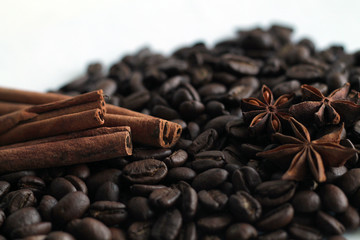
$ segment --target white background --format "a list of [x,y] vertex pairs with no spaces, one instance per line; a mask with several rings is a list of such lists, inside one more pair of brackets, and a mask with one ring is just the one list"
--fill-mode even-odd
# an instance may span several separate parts
[[[161,0],[136,0],[120,1],[102,0],[96,1],[82,0],[0,0],[0,86],[42,91],[56,88],[84,72],[87,64],[94,61],[100,61],[108,66],[126,53],[131,53],[144,46],[148,46],[157,51],[168,54],[179,46],[193,43],[201,39],[211,46],[215,41],[228,36],[233,36],[235,31],[240,28],[248,28],[256,26],[269,27],[271,23],[283,23],[295,28],[294,38],[311,37],[320,49],[334,43],[343,44],[347,50],[352,52],[360,48],[360,32],[359,28],[360,18],[360,1],[338,1],[333,0],[321,1],[311,0],[293,1],[289,0],[267,1],[254,0],[250,1],[230,1],[226,0],[216,1],[204,0],[200,1],[188,0],[183,1]],[[348,239],[360,239],[355,236]]]

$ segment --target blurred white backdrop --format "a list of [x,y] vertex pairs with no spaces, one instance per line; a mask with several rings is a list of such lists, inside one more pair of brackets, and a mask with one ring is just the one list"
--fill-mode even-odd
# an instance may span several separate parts
[[87,64],[96,61],[101,61],[107,67],[126,53],[131,53],[144,46],[149,46],[154,50],[168,54],[177,47],[201,40],[210,45],[221,38],[234,35],[235,29],[259,26],[268,27],[272,23],[282,23],[295,28],[295,39],[306,36],[312,38],[320,49],[334,43],[343,44],[349,52],[360,48],[360,32],[357,26],[360,21],[359,12],[360,1],[315,1],[311,0],[295,1],[278,0],[272,1],[254,0],[250,1],[230,0],[215,1],[203,0],[196,1],[192,0],[175,1],[163,0],[122,0],[103,0],[99,1],[83,0],[32,0],[1,0],[0,5],[0,86],[14,87],[42,91],[56,88],[84,72]]

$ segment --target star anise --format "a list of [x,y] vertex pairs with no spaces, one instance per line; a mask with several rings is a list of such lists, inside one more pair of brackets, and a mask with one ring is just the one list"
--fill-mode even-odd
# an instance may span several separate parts
[[289,121],[295,136],[296,137],[284,135],[280,133],[276,133],[272,136],[282,144],[274,149],[258,153],[257,156],[259,156],[273,161],[280,166],[288,166],[291,160],[290,166],[282,177],[283,179],[300,181],[308,177],[309,170],[316,181],[323,182],[326,180],[325,167],[337,167],[341,166],[356,153],[355,149],[345,147],[340,145],[340,135],[343,130],[343,125],[329,133],[316,140],[311,140],[310,135],[306,127],[296,120],[291,117]]
[[281,96],[275,101],[274,100],[273,95],[270,89],[266,85],[262,85],[262,95],[259,99],[251,97],[242,100],[241,105],[245,121],[250,122],[249,128],[254,134],[258,134],[267,129],[268,133],[281,132],[282,130],[282,126],[281,122],[288,119],[291,115],[288,113],[288,109],[290,106],[293,99],[294,94],[285,94]]
[[294,105],[290,107],[289,112],[297,119],[302,122],[307,122],[315,119],[315,121],[318,125],[333,124],[337,124],[341,122],[339,121],[354,122],[360,118],[360,105],[346,99],[349,91],[350,85],[351,84],[347,83],[342,87],[335,90],[326,98],[319,90],[314,87],[305,84],[301,86],[304,102],[299,103]]

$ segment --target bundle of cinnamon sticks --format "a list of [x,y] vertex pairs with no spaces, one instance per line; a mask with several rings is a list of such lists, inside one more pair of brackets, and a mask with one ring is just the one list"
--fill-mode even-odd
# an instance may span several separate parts
[[92,92],[73,97],[52,93],[40,93],[4,88],[0,88],[0,173],[12,171],[68,165],[79,163],[103,160],[132,154],[132,142],[151,146],[168,148],[174,145],[180,137],[182,129],[180,125],[175,123],[105,103],[102,90]]

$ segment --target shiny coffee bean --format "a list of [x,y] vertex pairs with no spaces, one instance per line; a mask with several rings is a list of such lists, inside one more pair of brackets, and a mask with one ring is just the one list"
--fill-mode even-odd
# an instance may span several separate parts
[[292,221],[294,214],[294,210],[291,204],[287,203],[285,204],[280,206],[263,215],[261,219],[257,222],[257,227],[262,230],[268,231],[272,231],[280,229],[286,226]]
[[260,203],[254,198],[246,192],[244,191],[239,191],[229,197],[229,205],[231,213],[235,216],[238,221],[245,222],[254,222],[261,217],[262,209]]
[[245,166],[246,167],[242,167],[239,169],[234,171],[232,175],[232,181],[234,188],[235,191],[241,190],[245,191],[249,193],[253,191],[261,182],[261,179],[257,171],[253,168]]
[[336,213],[340,213],[345,211],[348,207],[349,205],[348,200],[346,196],[342,190],[338,187],[332,184],[327,184],[320,187],[320,195],[322,202],[323,207],[327,209]]
[[246,223],[238,223],[231,225],[226,231],[226,240],[243,240],[256,239],[258,234],[256,229],[251,225]]
[[356,168],[355,169],[351,169],[351,170],[347,172],[339,178],[338,178],[336,182],[337,186],[339,186],[347,196],[351,196],[353,194],[359,189],[360,185],[360,169]]
[[345,232],[345,228],[340,222],[330,215],[322,211],[317,212],[316,221],[318,227],[324,234],[329,235],[340,235],[344,233]]
[[68,223],[66,228],[68,232],[69,232],[77,238],[75,239],[84,239],[105,240],[111,240],[111,233],[108,227],[107,227],[101,222],[93,218],[85,217],[87,218],[79,219],[75,219]]
[[336,216],[337,219],[344,225],[346,229],[355,229],[358,227],[359,227],[360,222],[360,218],[358,213],[356,209],[351,206],[349,206],[346,211],[337,215]]
[[305,240],[312,239],[316,240],[320,240],[324,238],[323,237],[319,230],[316,229],[308,226],[296,224],[291,224],[288,229],[290,235],[296,239]]
[[181,194],[180,190],[176,188],[165,187],[167,188],[163,188],[155,190],[150,194],[149,199],[149,203],[153,206],[159,208],[168,208],[174,205],[179,198]]
[[124,231],[118,228],[112,227],[113,228],[109,228],[109,229],[111,233],[111,238],[112,236],[111,240],[126,240],[126,235]]
[[226,180],[228,176],[228,172],[226,170],[218,168],[214,168],[203,172],[195,177],[192,183],[192,187],[196,190],[207,190],[215,188],[220,185]]
[[130,191],[135,195],[143,196],[147,196],[151,194],[151,192],[157,189],[165,188],[167,186],[161,185],[154,185],[138,184],[134,184],[130,186]]
[[146,240],[150,239],[151,230],[152,222],[148,221],[149,222],[144,221],[146,222],[134,222],[129,226],[128,231],[128,236],[130,240]]
[[216,130],[211,128],[206,130],[199,135],[197,137],[191,144],[188,148],[188,153],[193,154],[195,154],[201,151],[205,151],[210,149],[214,144],[218,137],[218,134]]
[[292,200],[292,204],[295,210],[295,211],[300,212],[308,213],[310,212],[314,212],[320,209],[321,203],[321,201],[319,195],[313,191],[309,190],[302,190],[304,191],[300,191],[296,192]]
[[115,225],[123,222],[126,220],[128,213],[127,215],[126,207],[125,205],[119,202],[109,201],[97,201],[92,204],[91,204],[89,208],[89,215],[98,220],[109,226]]
[[197,240],[197,233],[196,226],[194,222],[188,222],[190,223],[186,223],[185,226],[182,227],[179,234],[177,238],[177,240]]
[[73,175],[66,175],[68,176],[63,177],[67,180],[74,186],[77,191],[81,191],[86,194],[88,194],[88,190],[86,185],[84,181],[78,177]]
[[295,183],[291,181],[281,180],[276,180],[272,181],[267,181],[260,184],[255,188],[255,196],[260,203],[264,206],[277,206],[282,204],[286,202],[292,198],[295,192],[296,187]]
[[48,234],[48,236],[44,239],[47,240],[75,240],[75,238],[71,235],[68,233],[60,231],[55,231]]
[[123,172],[123,176],[129,181],[133,183],[142,183],[151,184],[156,183],[162,180],[166,175],[168,170],[167,169],[166,165],[161,161],[154,159],[144,159],[146,160],[141,160],[130,163],[124,167]]
[[172,152],[171,149],[162,148],[156,149],[135,148],[133,151],[133,155],[130,157],[135,160],[148,159],[154,158],[155,159],[163,159],[170,156]]
[[95,194],[96,190],[105,182],[110,181],[116,183],[120,182],[119,181],[119,178],[122,172],[118,169],[116,169],[111,168],[99,172],[90,176],[86,181],[86,184],[88,188],[89,193],[91,194]]
[[188,155],[187,152],[181,149],[179,149],[171,154],[170,156],[165,158],[164,161],[168,168],[179,167],[183,165],[186,161],[188,159]]
[[225,214],[215,214],[217,215],[212,215],[204,217],[201,218],[197,220],[197,225],[199,228],[200,229],[206,232],[218,232],[225,229],[232,221],[232,219],[231,215]]
[[42,194],[45,189],[46,186],[44,181],[40,178],[35,176],[25,176],[21,178],[20,178],[17,185],[19,189],[30,189],[34,193],[40,195]]
[[171,181],[175,182],[180,181],[190,181],[196,176],[196,172],[190,168],[184,167],[177,167],[170,169],[167,175],[167,178]]
[[47,234],[51,231],[52,225],[50,222],[40,222],[42,223],[38,223],[17,228],[13,230],[11,234],[12,238],[16,239],[17,238],[24,238],[29,236],[38,235],[43,235]]
[[9,192],[10,188],[10,183],[5,181],[0,181],[0,199],[1,199]]
[[181,213],[176,209],[172,210],[167,211],[161,215],[159,217],[154,223],[151,230],[151,237],[156,240],[172,240],[176,239],[177,235],[179,234],[182,223],[182,220]]
[[284,240],[288,239],[288,235],[286,231],[282,230],[279,230],[265,234],[262,235],[258,237],[258,240]]
[[127,205],[130,216],[136,220],[140,221],[144,221],[148,220],[154,216],[154,212],[149,205],[148,199],[144,197],[133,197],[128,201]]
[[198,197],[196,191],[187,183],[183,181],[181,181],[175,186],[180,190],[181,194],[181,208],[182,214],[185,220],[192,219],[195,215],[197,211],[198,203]]
[[77,191],[75,187],[71,182],[66,179],[62,177],[58,177],[60,178],[56,178],[51,182],[50,187],[50,194],[53,196],[58,200],[59,200],[63,197],[69,193]]
[[[34,195],[34,194],[31,190],[27,189],[20,189],[22,190],[17,190],[9,193],[7,194],[9,195],[5,196],[4,200],[7,204],[7,210],[10,214],[22,208],[28,207],[32,207],[36,205],[37,200]],[[9,196],[8,200],[6,196]]]
[[49,195],[44,195],[41,200],[38,206],[38,210],[42,218],[42,220],[49,221],[53,220],[52,219],[52,211],[53,207],[59,202],[55,198]]
[[106,181],[108,182],[105,182],[101,185],[99,187],[96,191],[94,200],[97,201],[119,201],[119,193],[120,193],[118,185],[115,183],[110,181]]
[[66,171],[66,172],[68,175],[72,175],[84,180],[85,179],[87,179],[90,175],[90,171],[89,167],[85,164],[80,164],[76,165],[73,165],[69,167]]
[[15,212],[9,215],[6,220],[3,227],[3,231],[8,234],[11,235],[12,231],[13,231],[18,228],[23,227],[34,224],[40,223],[41,219],[40,215],[36,209],[32,207],[28,207],[26,208],[22,208]]
[[198,193],[198,197],[201,204],[207,208],[213,210],[219,210],[223,209],[226,205],[228,201],[228,199],[227,195],[218,190],[213,190],[205,191],[207,190],[203,190],[199,192]]

